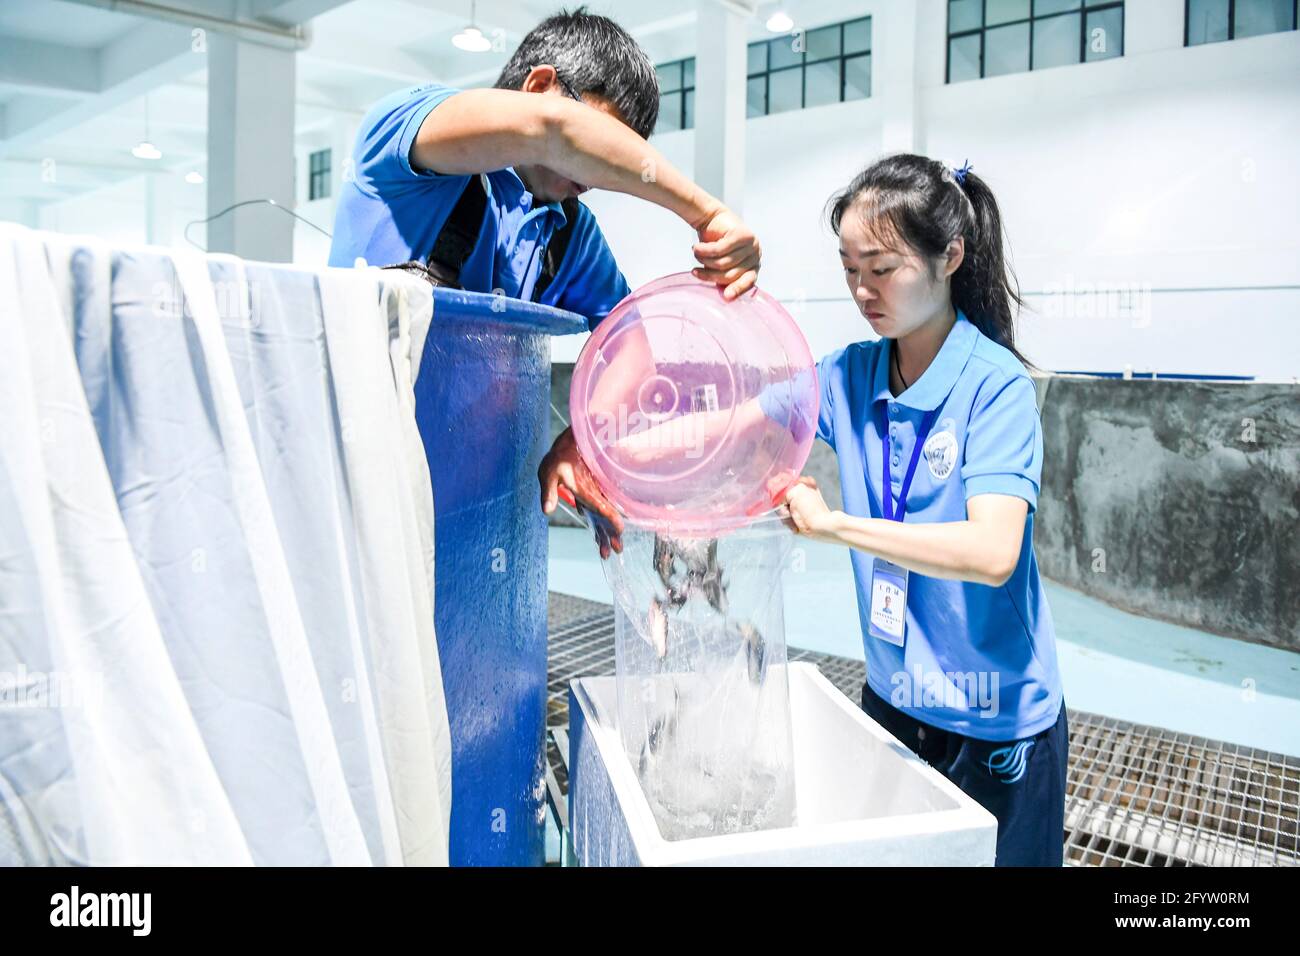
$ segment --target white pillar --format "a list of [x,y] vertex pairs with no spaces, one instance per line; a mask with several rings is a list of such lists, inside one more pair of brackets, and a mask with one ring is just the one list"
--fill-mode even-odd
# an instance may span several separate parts
[[882,110],[881,152],[921,152],[924,147],[918,140],[917,132],[919,125],[918,108],[921,73],[918,69],[919,24],[916,5],[909,3],[876,3],[872,13],[872,53],[873,63],[872,96],[880,101]]
[[698,0],[694,119],[695,179],[706,190],[739,214],[744,189],[747,50],[746,29],[748,17],[715,0]]
[[[208,216],[248,199],[272,199],[290,209],[294,208],[294,131],[295,53],[239,40],[223,35],[209,36],[208,107]],[[212,220],[207,226],[208,250],[233,253],[247,259],[281,262],[292,261],[294,217],[265,205],[251,205]]]

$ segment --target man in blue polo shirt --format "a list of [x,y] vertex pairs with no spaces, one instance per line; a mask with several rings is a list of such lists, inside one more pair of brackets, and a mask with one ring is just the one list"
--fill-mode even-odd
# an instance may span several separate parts
[[[633,194],[675,212],[697,232],[695,275],[725,287],[724,295],[732,299],[754,285],[762,252],[751,230],[724,205],[686,177],[646,142],[656,122],[660,97],[654,67],[634,40],[612,20],[580,11],[548,17],[524,38],[492,89],[458,90],[430,83],[381,99],[363,120],[355,147],[354,174],[340,192],[330,265],[425,263],[437,282],[539,302],[582,314],[593,327],[630,291],[593,216],[576,198],[590,187]],[[543,510],[551,513],[561,485],[621,530],[620,518],[580,458],[570,429],[560,435],[538,469]]]

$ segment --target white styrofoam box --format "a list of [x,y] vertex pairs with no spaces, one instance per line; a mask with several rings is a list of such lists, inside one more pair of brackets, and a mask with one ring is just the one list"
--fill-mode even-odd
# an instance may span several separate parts
[[575,856],[581,865],[993,865],[996,845],[996,818],[913,753],[838,691],[811,663],[788,664],[798,824],[792,827],[679,841],[663,840],[616,730],[616,678],[590,677],[573,680],[570,689],[569,821]]

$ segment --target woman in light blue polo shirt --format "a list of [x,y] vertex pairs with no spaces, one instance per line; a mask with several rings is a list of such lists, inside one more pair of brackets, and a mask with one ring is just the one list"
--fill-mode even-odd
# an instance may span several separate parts
[[1013,317],[1020,302],[1004,258],[1001,220],[993,193],[967,166],[957,171],[918,155],[894,155],[874,163],[832,200],[831,215],[849,291],[879,341],[861,341],[824,357],[818,364],[821,405],[816,432],[837,454],[845,510],[832,513],[811,479],[803,477],[785,496],[792,524],[802,535],[850,547],[868,667],[862,702],[866,712],[998,817],[998,865],[1061,865],[1068,734],[1052,621],[1031,541],[1044,450],[1034,387],[1014,343]]

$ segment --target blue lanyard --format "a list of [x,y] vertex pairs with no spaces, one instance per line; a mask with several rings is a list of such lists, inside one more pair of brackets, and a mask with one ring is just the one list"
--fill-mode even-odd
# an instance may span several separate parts
[[882,466],[883,479],[882,492],[882,503],[883,515],[886,520],[904,521],[907,498],[917,467],[925,441],[938,413],[938,408],[927,412],[923,419],[917,434],[913,452],[900,491],[897,513],[894,507],[890,461],[891,457],[889,423],[883,407],[886,403],[882,403],[881,414]]

